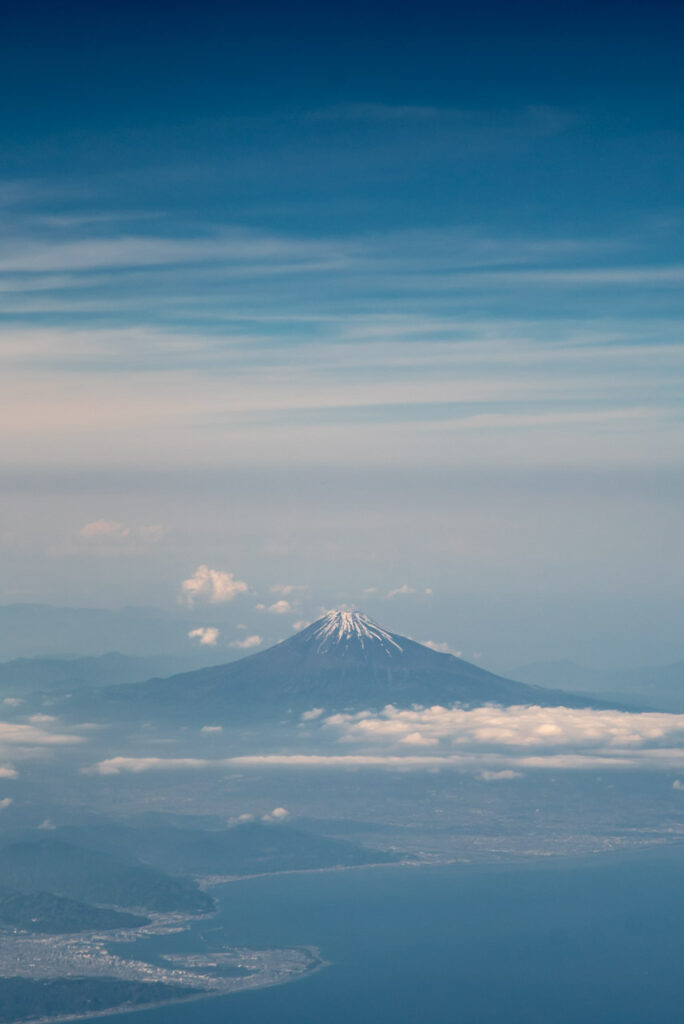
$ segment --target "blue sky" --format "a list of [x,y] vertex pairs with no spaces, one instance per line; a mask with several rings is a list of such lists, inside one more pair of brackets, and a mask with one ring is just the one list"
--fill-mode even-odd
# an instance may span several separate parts
[[[28,6],[10,14],[0,48],[3,142],[0,170],[0,337],[3,367],[4,490],[1,599],[112,606],[125,603],[174,604],[182,580],[203,563],[248,580],[253,604],[284,580],[302,587],[293,619],[340,602],[364,607],[384,623],[501,663],[554,655],[613,664],[681,658],[682,494],[682,201],[681,20],[669,5],[572,4],[398,6],[262,6],[256,14],[201,5]],[[99,521],[124,525],[101,545],[83,541],[82,526]]]

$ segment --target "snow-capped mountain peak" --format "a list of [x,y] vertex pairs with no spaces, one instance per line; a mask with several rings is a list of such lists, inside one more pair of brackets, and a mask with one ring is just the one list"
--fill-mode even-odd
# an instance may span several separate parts
[[317,653],[327,653],[334,649],[350,645],[359,646],[364,650],[381,647],[387,654],[400,653],[403,649],[395,636],[384,629],[367,616],[357,611],[339,610],[331,610],[323,617],[312,624],[305,632],[307,640],[315,645]]

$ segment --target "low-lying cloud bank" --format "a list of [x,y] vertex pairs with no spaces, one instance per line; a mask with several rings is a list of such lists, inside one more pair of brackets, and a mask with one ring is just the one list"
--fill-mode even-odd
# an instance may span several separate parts
[[31,724],[0,722],[0,752],[5,745],[27,747],[64,746],[83,742],[83,738],[77,735],[60,732],[51,732],[43,726],[52,724],[55,720],[52,716],[40,715],[34,715],[31,719]]
[[563,707],[515,706],[506,708],[491,705],[472,709],[436,707],[404,709],[388,706],[378,713],[366,711],[354,714],[338,714],[324,718],[324,728],[336,734],[338,741],[386,746],[418,747],[454,744],[499,747],[567,747],[596,748],[637,747],[644,744],[684,738],[684,715],[655,712],[635,713],[613,710],[575,709]]
[[[20,723],[0,721],[0,779],[16,779],[19,773],[9,759],[18,759],[23,760],[44,757],[49,750],[56,751],[86,742],[83,736],[61,731],[52,731],[51,727],[56,724],[56,719],[50,715],[37,714],[30,717],[27,722]],[[80,729],[92,728],[85,723]]]
[[[214,759],[187,757],[174,758],[117,756],[103,760],[83,770],[94,775],[113,775],[154,771],[237,770],[248,768],[302,768],[424,770],[453,769],[477,772],[483,780],[515,779],[519,773],[533,769],[571,770],[576,769],[632,768],[681,770],[684,766],[684,715],[532,706],[501,707],[492,705],[474,709],[434,707],[402,710],[389,706],[380,711],[327,716],[318,708],[301,716],[310,741],[327,752],[287,753],[264,753]],[[329,753],[331,744],[357,745],[357,753]]]
[[103,760],[83,770],[87,774],[104,776],[155,771],[219,770],[236,770],[248,768],[302,768],[424,770],[452,769],[480,772],[482,777],[489,780],[496,776],[514,778],[521,769],[555,769],[658,768],[680,770],[684,767],[684,749],[662,748],[655,750],[626,751],[617,749],[612,755],[570,753],[516,756],[495,753],[438,755],[384,755],[362,754],[340,755],[302,754],[271,754],[247,755],[218,759],[141,757],[119,756]]

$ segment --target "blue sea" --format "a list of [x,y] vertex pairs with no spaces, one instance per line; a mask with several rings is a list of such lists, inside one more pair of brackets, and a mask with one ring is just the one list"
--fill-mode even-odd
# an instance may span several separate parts
[[111,1017],[112,1024],[436,1024],[657,1024],[681,1021],[684,1015],[684,852],[676,848],[636,855],[598,855],[585,861],[550,861],[504,865],[456,865],[445,867],[387,868],[276,876],[232,883],[214,891],[221,903],[218,917],[173,940],[175,950],[205,949],[219,937],[222,943],[251,946],[317,945],[329,966],[298,981],[281,986]]

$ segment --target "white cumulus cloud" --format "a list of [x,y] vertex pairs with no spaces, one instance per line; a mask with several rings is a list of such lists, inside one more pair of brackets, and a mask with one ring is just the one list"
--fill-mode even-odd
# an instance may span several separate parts
[[255,634],[253,635],[249,635],[243,639],[234,641],[230,643],[230,646],[235,648],[244,650],[251,649],[261,646],[263,642],[263,638],[259,635]]
[[199,627],[188,632],[189,639],[198,639],[200,644],[206,646],[216,646],[220,632],[218,628],[214,627]]
[[448,745],[461,745],[499,747],[529,747],[634,748],[645,745],[659,746],[667,739],[684,740],[684,715],[655,712],[635,713],[614,710],[574,709],[563,707],[520,706],[504,707],[494,705],[472,708],[434,706],[427,708],[398,709],[390,705],[378,713],[337,714],[325,719],[324,727],[337,731],[343,741],[388,745],[407,741],[407,737],[416,735]]
[[232,601],[237,596],[248,591],[248,584],[243,581],[236,579],[233,573],[216,569],[212,569],[203,564],[198,567],[194,574],[182,583],[182,596],[188,605],[193,606],[196,600],[203,600],[214,604]]
[[389,591],[387,595],[388,598],[393,598],[397,596],[401,596],[413,594],[416,592],[415,588],[410,586],[407,583]]
[[289,811],[282,807],[277,807],[268,814],[262,815],[262,821],[269,823],[285,820],[289,815]]
[[12,797],[7,797],[0,799],[0,811],[7,809],[8,807],[12,805],[13,801]]
[[271,613],[281,615],[286,614],[292,611],[292,605],[286,599],[280,599],[268,607],[268,611]]
[[223,727],[219,725],[206,725],[201,728],[201,733],[206,734],[221,734],[223,731]]
[[402,736],[400,742],[408,746],[433,746],[438,744],[439,740],[435,738],[418,731],[415,731]]

